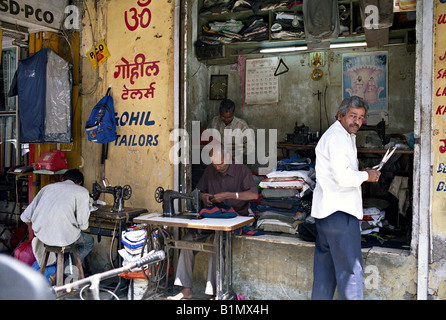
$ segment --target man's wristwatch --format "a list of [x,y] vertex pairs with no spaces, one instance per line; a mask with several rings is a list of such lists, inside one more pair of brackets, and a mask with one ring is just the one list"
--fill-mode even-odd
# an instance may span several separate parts
[[239,193],[238,192],[234,193],[236,194],[236,199],[239,199]]

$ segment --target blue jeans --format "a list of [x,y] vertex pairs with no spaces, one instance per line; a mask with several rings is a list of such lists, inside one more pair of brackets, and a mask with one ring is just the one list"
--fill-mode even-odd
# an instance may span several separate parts
[[363,300],[363,269],[361,247],[361,238],[359,220],[355,217],[342,211],[338,211],[325,218],[321,219],[315,219],[316,223],[317,233],[315,248],[313,269],[314,273],[312,296],[312,300],[328,300],[332,299],[337,286],[339,299],[344,300]]
[[89,234],[81,231],[80,236],[76,242],[74,244],[78,245],[79,255],[80,253],[80,258],[82,262],[82,264],[84,264],[84,260],[87,255],[91,252],[94,246],[94,238]]

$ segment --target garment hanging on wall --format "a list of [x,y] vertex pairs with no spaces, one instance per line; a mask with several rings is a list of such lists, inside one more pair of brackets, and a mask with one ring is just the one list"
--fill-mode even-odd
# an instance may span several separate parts
[[303,14],[305,34],[308,49],[327,49],[330,45],[330,40],[334,40],[338,37],[340,30],[340,26],[338,2],[337,0],[303,0]]
[[[389,29],[393,23],[393,0],[360,0],[360,12],[363,26],[368,47],[376,47],[381,46],[388,44],[389,36]],[[377,15],[378,19],[372,19],[371,14]],[[378,24],[372,28],[371,24]],[[372,12],[376,10],[377,8],[378,12]],[[366,17],[366,11],[368,12]]]
[[71,95],[72,97],[72,79],[70,69],[70,64],[50,49],[45,48],[25,59],[20,60],[18,64],[17,75],[18,110],[19,110],[20,130],[20,142],[25,143],[41,143],[48,142],[67,143],[71,142],[72,111]]

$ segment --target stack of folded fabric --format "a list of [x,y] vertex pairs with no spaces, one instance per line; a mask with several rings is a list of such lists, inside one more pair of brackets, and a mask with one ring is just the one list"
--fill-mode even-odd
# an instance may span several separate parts
[[297,196],[296,190],[290,189],[262,189],[262,198],[259,204],[252,206],[252,210],[257,214],[257,228],[267,231],[287,233],[292,234],[296,234],[298,226],[310,212],[311,208],[311,201],[309,197],[301,198]]
[[203,0],[203,5],[200,12],[201,15],[218,14],[222,14],[227,13],[231,11],[232,4],[232,0]]
[[311,160],[308,158],[303,158],[295,156],[290,156],[292,157],[277,162],[277,170],[273,171],[267,175],[267,178],[261,181],[259,185],[261,188],[284,189],[290,189],[297,190],[297,196],[302,198],[312,192],[315,186],[315,171],[311,164]]
[[229,20],[225,22],[215,22],[211,23],[207,26],[203,26],[202,34],[200,40],[204,43],[210,45],[214,45],[224,43],[230,43],[235,41],[239,41],[244,37],[238,33],[244,26],[241,21]]
[[314,177],[314,169],[310,166],[311,160],[306,158],[290,157],[292,158],[279,161],[277,166],[278,170],[274,171],[267,175],[267,178],[262,180],[258,185],[262,188],[260,201],[251,205],[251,209],[258,215],[257,227],[266,231],[271,231],[296,234],[298,226],[309,214],[311,210],[311,193],[315,186]]
[[251,11],[255,14],[258,14],[259,11],[280,10],[280,9],[285,10],[290,8],[290,2],[293,4],[300,1],[290,0],[236,0],[232,1],[224,0],[205,0],[203,4],[202,8],[200,12],[201,15],[213,15],[222,14],[230,12],[236,12]]
[[246,25],[246,28],[242,29],[240,33],[243,35],[243,41],[261,41],[268,40],[268,24],[261,18],[257,17],[253,17],[250,22]]
[[232,19],[225,22],[221,22],[217,21],[209,23],[210,30],[217,32],[224,32],[226,31],[237,34],[244,26],[244,25],[241,21],[233,20]]
[[274,39],[288,40],[297,39],[302,39],[305,37],[304,22],[302,14],[297,14],[278,12],[276,15],[275,19],[272,24],[271,29],[271,38]]
[[242,41],[244,42],[253,41],[261,41],[268,40],[268,24],[260,17],[254,16],[245,26],[241,21],[231,20],[224,22],[212,22],[202,27],[202,33],[199,41],[204,44],[211,45],[225,44]]

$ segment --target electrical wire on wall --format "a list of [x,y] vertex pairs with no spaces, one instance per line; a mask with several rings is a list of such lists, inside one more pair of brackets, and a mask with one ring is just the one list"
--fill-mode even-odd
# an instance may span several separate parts
[[[84,91],[81,86],[80,93],[82,95],[91,95],[95,93],[98,87],[98,84],[101,79],[99,73],[99,65],[97,56],[95,50],[93,50],[94,55],[96,62],[96,78],[95,82],[92,87],[88,90]],[[93,48],[95,48],[95,43],[96,43],[94,35],[93,27],[89,10],[87,5],[86,0],[83,0],[84,6],[88,16],[92,38]]]
[[[330,125],[327,109],[327,105],[326,100],[328,85],[326,85],[324,91],[324,99],[323,97],[324,105],[325,113],[327,124],[327,129]],[[322,132],[320,132],[320,135],[322,135]]]

